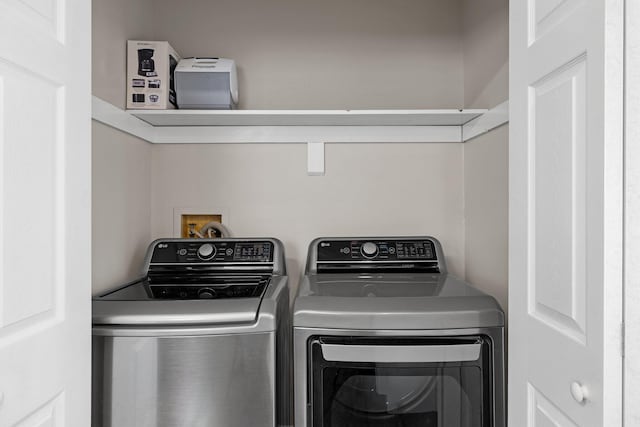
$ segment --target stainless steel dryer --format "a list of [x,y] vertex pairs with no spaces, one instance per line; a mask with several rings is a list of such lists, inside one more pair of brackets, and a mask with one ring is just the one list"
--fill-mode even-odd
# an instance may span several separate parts
[[294,389],[295,425],[299,427],[377,426],[466,427],[505,427],[503,345],[504,314],[495,300],[453,276],[448,275],[440,243],[432,237],[320,238],[310,244],[306,273],[295,300],[293,314],[294,338]]
[[290,425],[290,357],[289,291],[285,269],[285,258],[282,244],[276,239],[162,239],[152,243],[148,250],[142,279],[95,298],[93,302],[93,426],[115,427],[132,426],[174,427],[181,426],[261,426]]

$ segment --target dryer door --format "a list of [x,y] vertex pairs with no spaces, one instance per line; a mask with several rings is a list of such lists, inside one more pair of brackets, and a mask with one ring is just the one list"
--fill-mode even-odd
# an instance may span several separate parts
[[311,377],[312,425],[316,427],[359,426],[429,426],[464,427],[493,426],[493,398],[491,341],[487,338],[476,336],[449,338],[357,338],[319,337],[309,341],[311,358]]

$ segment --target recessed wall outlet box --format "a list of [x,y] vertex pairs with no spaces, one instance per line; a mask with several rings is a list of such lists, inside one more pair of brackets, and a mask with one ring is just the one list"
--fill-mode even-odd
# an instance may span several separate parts
[[167,41],[144,41],[128,40],[127,45],[127,109],[171,109],[177,106],[174,76],[174,71],[180,61],[180,57]]
[[222,215],[218,214],[183,214],[181,217],[181,238],[212,237],[220,237],[218,236],[202,236],[198,235],[199,231],[207,224],[211,222],[215,222],[222,223]]
[[236,64],[232,59],[209,57],[182,58],[175,70],[178,109],[235,109],[238,103],[238,91]]
[[228,209],[223,207],[209,206],[198,206],[194,207],[173,207],[173,237],[178,238],[189,238],[191,230],[195,230],[200,231],[204,225],[212,221],[220,223],[229,228],[231,224]]

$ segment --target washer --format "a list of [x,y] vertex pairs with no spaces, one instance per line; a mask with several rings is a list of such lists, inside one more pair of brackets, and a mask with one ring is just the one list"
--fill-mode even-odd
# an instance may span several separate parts
[[290,338],[289,293],[283,246],[277,239],[161,239],[152,243],[147,252],[143,278],[93,299],[93,404],[92,425],[108,427],[137,426],[169,427],[182,426],[273,426],[290,424]]
[[434,237],[374,237],[370,238],[318,238],[310,244],[305,275],[300,285],[293,309],[295,425],[299,427],[376,426],[505,427],[504,376],[504,314],[495,300],[464,282],[448,274],[440,243]]

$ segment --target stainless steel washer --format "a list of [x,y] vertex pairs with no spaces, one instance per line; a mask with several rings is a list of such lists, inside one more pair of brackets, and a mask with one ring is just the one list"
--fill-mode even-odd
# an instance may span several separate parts
[[294,391],[295,423],[296,427],[378,426],[505,427],[503,346],[504,332],[504,314],[495,300],[453,276],[448,275],[440,243],[432,237],[376,237],[372,238],[319,238],[310,244],[306,273],[295,300],[293,314],[294,338]]
[[273,426],[290,424],[290,337],[289,294],[282,243],[274,239],[165,239],[152,242],[147,254],[143,278],[93,299],[93,426],[115,427],[132,426],[174,427],[181,426]]

